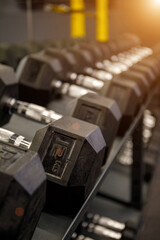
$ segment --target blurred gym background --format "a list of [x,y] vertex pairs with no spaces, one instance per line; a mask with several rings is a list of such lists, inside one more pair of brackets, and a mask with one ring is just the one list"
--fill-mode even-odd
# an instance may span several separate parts
[[[0,0],[0,43],[17,43],[30,40],[39,41],[49,39],[63,39],[70,38],[71,34],[71,4],[71,0]],[[114,37],[124,32],[131,32],[136,34],[141,38],[143,43],[148,46],[155,44],[160,37],[159,24],[160,26],[160,0],[105,0],[106,10],[108,7],[108,12],[105,16],[107,25],[109,21],[109,37]],[[85,0],[83,8],[81,12],[83,13],[85,20],[85,31],[84,35],[89,39],[96,39],[96,0]],[[32,8],[33,12],[27,11],[27,8]],[[78,0],[72,0],[73,2]]]

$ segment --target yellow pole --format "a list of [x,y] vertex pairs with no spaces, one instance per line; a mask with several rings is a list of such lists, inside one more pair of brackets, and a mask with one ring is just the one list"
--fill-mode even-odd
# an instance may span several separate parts
[[96,39],[101,42],[104,42],[108,40],[109,38],[109,23],[108,6],[108,0],[96,0],[96,7],[97,11],[95,12],[97,12],[96,17]]
[[70,0],[70,3],[71,11],[73,11],[73,13],[71,13],[71,35],[73,38],[84,37],[86,32],[85,29],[85,15],[83,11],[85,10],[85,7],[84,0]]

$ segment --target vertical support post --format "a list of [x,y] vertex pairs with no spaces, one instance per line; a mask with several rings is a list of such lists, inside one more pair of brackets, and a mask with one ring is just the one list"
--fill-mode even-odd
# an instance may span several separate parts
[[86,33],[85,26],[85,12],[84,14],[85,7],[84,0],[70,0],[70,3],[71,11],[74,11],[71,14],[71,37],[75,38],[84,37]]
[[143,202],[143,186],[144,170],[143,151],[143,138],[142,140],[143,134],[143,117],[142,117],[134,131],[132,135],[133,147],[133,162],[131,172],[131,202],[132,206],[138,209],[141,209]]
[[101,42],[104,42],[108,40],[109,38],[109,22],[108,5],[108,0],[96,0],[96,31],[96,39]]

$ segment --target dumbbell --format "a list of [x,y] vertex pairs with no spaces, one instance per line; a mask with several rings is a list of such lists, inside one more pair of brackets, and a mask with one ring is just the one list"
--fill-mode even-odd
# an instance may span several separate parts
[[[103,162],[106,144],[99,128],[92,124],[67,116],[52,123],[37,131],[33,139],[32,143],[26,141],[22,136],[18,136],[14,134],[10,134],[8,138],[4,135],[3,139],[11,144],[25,147],[27,149],[33,150],[39,154],[41,160],[47,176],[48,181],[47,188],[47,204],[56,210],[58,209],[63,210],[70,210],[75,208],[86,198],[93,186],[100,171]],[[65,204],[63,201],[65,196]],[[77,204],[73,204],[74,200]]]
[[157,75],[155,76],[159,75],[160,70],[159,69],[159,61],[157,58],[156,60],[154,56],[149,56],[151,57],[146,58],[141,61],[141,65],[146,66],[149,68],[153,69],[151,70]]
[[[21,79],[20,84],[20,88],[25,88],[25,91],[23,91],[23,100],[27,100],[28,96],[27,92],[30,91],[30,95],[34,95],[36,103],[43,104],[49,101],[49,95],[46,91],[50,92],[50,96],[53,95],[51,89],[48,85],[49,78],[50,79],[66,79],[66,72],[68,72],[70,68],[73,71],[78,72],[79,70],[78,69],[83,73],[81,69],[83,69],[86,65],[85,60],[90,59],[89,54],[85,54],[85,59],[81,57],[79,57],[82,51],[80,53],[78,50],[72,49],[72,53],[71,50],[67,52],[66,57],[67,57],[67,61],[66,61],[60,52],[54,50],[53,55],[52,53],[53,51],[45,50],[48,55],[41,53],[42,54],[34,55],[30,56],[30,59],[24,59],[20,65],[17,74],[19,79],[20,77]],[[107,80],[111,80],[112,76],[110,73],[106,73],[102,70],[99,72],[95,70],[91,73],[93,77],[98,77],[103,76],[101,77]],[[22,70],[20,70],[26,61],[27,61],[27,65],[25,69],[23,69],[23,71],[24,75],[20,76],[19,76],[22,72]],[[46,74],[45,71],[47,72],[46,80],[47,80],[46,84],[44,84],[44,80],[42,80],[43,76]],[[86,73],[87,74],[91,74],[90,69],[91,68],[87,68]],[[39,100],[39,94],[41,94],[42,98],[41,96],[42,101],[40,103]],[[87,63],[88,67],[92,62],[91,58],[89,64],[89,60]],[[75,53],[77,58],[78,56],[78,61],[75,60]],[[62,65],[59,61],[58,58],[64,63]],[[30,71],[28,71],[28,68],[30,68]],[[38,70],[41,68],[41,71]],[[52,57],[48,56],[52,55]],[[28,74],[25,73],[28,72]],[[22,92],[22,90],[19,91]],[[44,64],[41,63],[43,62]],[[73,67],[74,64],[74,69]],[[37,77],[37,82],[36,80]],[[46,97],[46,102],[45,100]]]
[[8,45],[7,53],[6,51],[7,61],[8,65],[13,67],[15,70],[20,60],[29,53],[26,47],[22,44],[14,44],[9,46]]
[[[148,91],[149,86],[151,88],[156,82],[157,74],[155,74],[151,68],[144,65],[142,59],[142,65],[140,61],[138,64],[134,64],[129,70],[122,73],[122,75],[118,75],[123,77],[124,81],[128,81],[129,80],[137,82],[138,85],[139,83],[139,86],[144,94],[145,96]],[[102,66],[102,72],[96,71],[89,67],[90,68],[86,68],[86,74],[90,74],[91,76],[96,77],[102,80],[111,80],[113,76],[109,72],[105,73]],[[141,57],[145,57],[146,54],[151,54],[150,49],[145,49],[145,48],[143,49],[147,51],[145,52],[144,50],[144,56],[143,53]],[[70,50],[70,54],[72,51],[72,58],[74,57],[73,54],[77,57],[77,50],[73,49],[75,50]],[[108,67],[108,71],[110,71],[112,69],[112,65],[113,63],[111,62]],[[76,71],[79,72],[80,70],[78,68],[79,65],[76,62],[75,67],[76,65]],[[146,61],[151,61],[153,60],[148,60],[153,57],[151,57],[147,59],[143,59]],[[118,73],[122,72],[121,71],[118,67]],[[82,55],[82,48],[81,51],[78,53]],[[108,59],[106,62],[106,66],[108,61]],[[100,64],[101,66],[101,62],[96,64]],[[83,62],[82,59],[81,62]],[[153,61],[152,63],[154,65]],[[117,56],[112,56],[115,57]]]
[[[144,65],[143,64],[143,59],[141,59],[142,57],[146,57],[144,56],[141,57],[139,56],[141,60],[137,64],[135,60],[135,64],[133,66],[133,62],[129,60],[131,59],[126,59],[125,55],[127,55],[122,53],[120,54],[118,55],[120,56],[112,56],[112,61],[119,62],[117,61],[123,62],[128,65],[127,69],[129,68],[130,70],[138,72],[142,74],[144,74],[144,75],[148,80],[149,78],[149,83],[152,84],[155,82],[156,78],[157,77],[152,68],[148,67]],[[107,63],[106,61],[106,65],[107,67]],[[136,55],[135,57],[137,57]]]
[[127,229],[131,231],[136,232],[138,227],[138,226],[137,222],[133,221],[129,221],[125,222],[125,223],[114,220],[110,218],[104,216],[100,216],[99,214],[88,213],[84,216],[84,220],[88,222],[96,224],[112,229],[116,231],[120,231],[120,232],[125,230]]
[[[41,76],[42,75],[44,74],[44,68],[43,68]],[[68,69],[68,66],[65,64],[63,64],[63,66],[67,66],[66,69]],[[24,80],[22,77],[22,84],[24,88],[23,82]],[[60,79],[62,77],[63,79],[64,77],[63,78],[61,73],[60,75]],[[91,81],[90,81],[88,85],[92,84],[91,83]],[[42,53],[41,56],[42,58]],[[33,81],[32,84],[33,86]],[[22,91],[25,92],[27,91]],[[29,84],[31,84],[30,82]],[[56,54],[56,56],[57,56],[57,55]],[[32,58],[32,60],[33,60],[33,59]],[[62,60],[62,59],[61,58],[61,60]],[[55,77],[56,77],[56,76],[55,75]],[[40,76],[40,78],[41,78],[41,77]],[[58,82],[57,83],[58,85]],[[26,87],[26,86],[25,85],[25,87]],[[85,87],[86,87],[86,86],[85,85]],[[141,89],[142,89],[142,88],[141,87]],[[26,89],[25,88],[25,90],[26,90]]]
[[[138,63],[136,68],[135,69],[133,64],[133,69],[138,70],[140,73],[136,73],[132,71],[132,72],[130,72],[128,76],[130,76],[131,75],[134,80],[134,77],[136,81],[136,79],[139,80],[140,78],[140,82],[141,90],[143,90],[144,86],[146,87],[147,85],[147,90],[149,86],[148,84],[152,82],[156,79],[156,76],[153,76],[153,71],[152,73],[151,68],[149,72],[148,70],[145,66],[141,65],[143,66],[139,66]],[[121,124],[121,129],[123,129],[122,125],[125,126],[126,128],[126,121],[124,121],[123,124]],[[142,85],[141,83],[141,77],[142,79],[143,80],[145,81],[143,81],[142,82],[146,83]],[[144,78],[141,74],[139,74],[142,72],[145,76],[147,76]],[[146,80],[146,78],[147,77],[147,79],[149,79],[148,83]],[[57,56],[56,53],[55,56]],[[79,62],[82,63],[82,62],[83,61]],[[123,133],[122,131],[121,135]],[[132,70],[132,68],[130,69]],[[110,97],[112,97],[111,95]],[[91,83],[90,84],[91,86]]]
[[[52,57],[53,58],[58,58],[61,62],[63,65],[63,73],[65,73],[65,79],[67,75],[67,73],[72,73],[74,72],[78,74],[86,74],[96,78],[107,80],[111,80],[112,78],[112,74],[103,70],[97,69],[94,66],[94,62],[92,57],[90,53],[81,49],[81,51],[78,50],[80,49],[74,48],[69,48],[66,50],[61,51],[56,49],[50,48],[49,48],[44,51],[44,54]],[[68,75],[68,79],[69,81],[69,77]]]
[[[118,128],[121,117],[120,111],[115,101],[96,95],[92,93],[88,93],[88,94],[80,98],[76,101],[71,109],[72,109],[71,115],[77,118],[85,121],[99,126],[101,130],[107,145],[105,157],[105,160],[108,154],[117,133]],[[14,74],[13,69],[7,66],[0,65],[0,82],[3,87],[1,94],[0,109],[1,114],[0,115],[0,124],[3,125],[8,122],[11,116],[11,113],[15,113],[39,122],[46,124],[62,118],[62,115],[38,105],[20,101],[16,99],[18,95],[16,90],[17,86],[17,81]]]
[[[132,69],[127,70],[127,68],[125,70],[124,68],[122,74],[121,71],[123,70],[121,70],[118,65],[117,68],[122,77],[127,81],[127,80],[136,81],[139,86],[143,92],[144,91],[146,94],[148,91],[149,87],[152,83],[153,81],[146,77],[146,73],[145,75],[144,73],[139,71],[139,69],[136,70],[132,68]],[[90,44],[90,46],[87,44],[81,44],[79,47],[80,54],[82,54],[82,49],[90,53],[93,57],[93,62],[96,58],[96,55],[98,58],[98,54],[96,54],[95,48],[93,48]],[[104,62],[105,66],[102,66],[102,68],[104,71],[107,66],[109,60],[105,61]],[[113,63],[110,63],[110,67],[106,69],[109,71],[112,67]],[[104,63],[99,62],[98,61],[96,65],[102,64]],[[125,67],[126,67],[124,64],[118,63],[119,64]]]
[[[33,69],[32,62],[32,61],[37,59],[38,56],[39,60],[39,65],[34,65],[34,70],[32,70],[32,76],[28,76],[29,79],[33,79],[31,80],[34,81],[33,77],[38,77],[37,74],[36,68],[40,68],[40,64],[42,66],[42,62],[40,63],[40,58],[44,61],[45,61],[47,66],[47,61],[50,62],[48,69],[46,69],[49,73],[48,76],[52,77],[51,72],[51,68],[53,73],[54,70],[54,78],[58,77],[63,79],[65,78],[63,73],[67,70],[68,73],[69,69],[72,69],[72,73],[74,71],[78,73],[80,72],[83,73],[83,69],[87,66],[90,66],[86,69],[84,73],[89,74],[87,73],[91,74],[90,70],[90,68],[93,65],[92,60],[91,54],[86,51],[84,52],[82,48],[80,52],[78,49],[69,49],[66,53],[65,51],[65,56],[59,51],[55,50],[51,50],[49,49],[45,51],[46,54],[33,55],[31,56],[30,61],[28,59],[28,65],[30,64]],[[94,72],[92,74],[94,74],[93,77],[97,77],[102,75],[103,78],[106,78],[106,80],[110,80],[112,78],[111,74],[101,70],[99,73],[94,68]],[[28,81],[28,85],[22,83],[26,80],[23,80],[21,84],[27,88],[31,85],[31,81]],[[43,67],[41,74],[39,74],[39,81],[40,83],[41,79],[40,75],[43,75],[43,71],[44,72],[46,67],[44,64]],[[40,91],[38,83],[36,87],[34,86],[35,92],[34,90],[34,95],[36,94],[36,90]],[[62,67],[58,60],[58,57],[63,63],[63,70],[62,72]],[[49,56],[53,56],[51,61],[51,57],[49,61]],[[47,54],[49,55],[47,59],[46,55]],[[76,55],[77,60],[76,60],[74,55]],[[83,54],[83,56],[80,55]],[[67,59],[64,58],[66,57]],[[33,85],[32,88],[33,90]]]
[[[29,67],[29,61],[33,63],[32,64],[34,67],[33,62],[34,62],[38,61],[38,57],[40,62],[40,57],[41,59],[41,64],[43,60],[47,64],[47,58],[49,63],[50,60],[50,66],[52,66],[52,70],[53,72],[54,78],[64,79],[68,81],[68,79],[66,79],[64,72],[65,72],[73,67],[74,66],[70,67],[71,63],[72,62],[76,63],[73,65],[80,65],[80,70],[82,67],[82,65],[81,65],[84,61],[79,59],[79,62],[76,62],[73,53],[71,56],[71,52],[70,52],[66,54],[67,60],[64,61],[64,58],[60,52],[47,50],[45,53],[52,55],[52,61],[50,57],[51,56],[46,57],[46,54],[39,54],[39,56],[37,54],[35,57],[33,56],[30,57],[30,61],[29,58],[27,63],[27,59],[24,60]],[[21,92],[26,92],[30,86],[31,89],[35,89],[35,85],[34,81],[36,81],[35,79],[31,78],[32,79],[33,79],[31,84],[30,77],[30,75],[26,73],[27,72],[27,67],[26,68],[22,70],[21,68],[23,68],[24,62],[22,62],[21,67],[19,68],[18,75],[20,79],[21,77],[20,84],[20,88],[25,88],[25,91],[22,90]],[[33,71],[30,68],[30,71],[32,71],[32,76],[33,74],[36,79],[36,77],[39,78],[39,84],[41,80],[45,70],[44,67],[40,69],[43,72],[35,73],[34,75]],[[112,77],[111,74],[110,74],[100,71],[99,75],[103,75],[104,78],[111,80]],[[59,59],[63,62],[63,65],[62,64],[61,68],[59,63],[57,68],[56,65],[57,58],[59,55]],[[21,71],[25,72],[26,77],[27,75],[27,79],[23,78],[23,73],[20,77],[20,74],[23,72]],[[53,66],[55,62],[55,67],[53,70]],[[53,78],[53,75],[52,77],[50,72],[50,78]],[[60,70],[55,72],[55,69],[56,69]],[[62,66],[63,66],[63,75],[62,72]],[[60,76],[58,77],[57,78],[57,73]],[[36,64],[34,68],[35,70],[36,68]],[[70,78],[72,78],[72,74]],[[35,72],[37,72],[36,69]],[[74,80],[72,79],[71,79],[72,81]],[[37,92],[39,90],[38,88]],[[78,63],[80,64],[75,64]],[[37,75],[38,73],[38,76],[35,75]],[[54,61],[53,59],[54,57]],[[44,64],[45,67],[45,63]]]
[[[70,76],[71,81],[69,82],[73,83],[72,82],[84,87],[88,88],[93,91],[97,91],[100,95],[103,95],[111,98],[117,100],[117,101],[120,106],[121,111],[123,115],[128,115],[122,120],[121,127],[121,133],[122,135],[125,130],[122,129],[127,129],[135,114],[137,107],[141,102],[144,97],[141,93],[139,87],[134,83],[129,81],[123,82],[123,78],[115,77],[114,80],[110,81],[110,83],[106,83],[101,81],[98,81],[93,78],[87,77],[89,76],[79,75],[75,73],[71,73]],[[75,90],[73,91],[76,91],[76,87],[72,85],[73,86],[67,88],[70,88],[70,89],[67,89],[66,84],[65,86],[66,90],[62,89],[62,92],[67,92],[67,90],[70,94],[71,92],[71,88]],[[57,52],[58,51],[53,51],[53,56],[61,56],[61,53]],[[119,93],[121,89],[122,92],[123,90],[122,99],[121,97],[117,92]],[[129,108],[124,104],[128,103],[129,104]],[[124,95],[129,98],[128,99],[124,99]],[[127,107],[130,112],[130,113],[127,114]],[[51,55],[53,50],[49,50]],[[65,62],[62,60],[63,64],[64,67],[65,63]],[[64,59],[62,58],[64,57],[60,58],[61,59]],[[67,77],[66,80],[68,80]],[[125,123],[128,122],[128,124]],[[70,55],[69,58],[71,57]]]
[[134,240],[135,238],[135,234],[134,232],[127,229],[122,231],[123,232],[118,232],[110,229],[106,227],[97,224],[86,222],[82,222],[79,227],[81,233],[88,236],[92,238],[92,237],[96,240],[106,240],[110,239],[125,240]]
[[[126,129],[135,115],[135,111],[136,111],[141,101],[142,95],[137,84],[129,81],[124,82],[117,79],[112,80],[112,89],[108,90],[108,96],[104,86],[107,88],[109,86],[101,81],[98,81],[92,78],[88,77],[82,78],[81,75],[78,79],[79,85],[87,87],[93,86],[92,91],[96,91],[102,95],[111,97],[113,99],[118,100],[118,104],[120,105],[121,111],[122,113],[129,123],[127,125],[125,119],[123,125]],[[63,82],[59,80],[56,81],[52,81],[54,75],[54,70],[51,76],[47,79],[47,73],[43,67],[36,69],[36,74],[34,75],[34,79],[29,77],[33,74],[32,73],[34,64],[36,64],[44,62],[44,66],[48,65],[49,67],[53,63],[52,59],[55,60],[47,55],[43,59],[43,54],[41,53],[39,58],[38,54],[34,57],[30,56],[27,58],[25,58],[18,70],[18,75],[20,83],[20,87],[21,99],[26,100],[27,97],[31,95],[27,94],[24,96],[25,93],[29,93],[29,88],[35,88],[36,83],[44,82],[40,85],[44,84],[45,80],[49,80],[51,81],[50,85],[48,87],[50,93],[50,89],[51,83],[55,86],[59,86],[63,89],[58,90],[62,93],[68,93],[69,96],[75,97],[79,94],[83,94],[88,92],[88,90],[83,88],[76,87],[73,83],[71,86],[68,84],[63,84]],[[117,88],[118,90],[118,94],[120,89],[124,92],[125,98],[121,95],[117,94]],[[57,112],[60,111],[60,103],[59,106],[55,109]],[[61,106],[62,107],[66,104],[66,98]],[[31,62],[32,64],[32,68],[29,68]],[[35,100],[30,98],[29,101]],[[75,74],[73,74],[74,79]],[[102,92],[99,91],[102,89]],[[50,64],[48,63],[50,60]],[[54,107],[56,107],[55,104],[55,102]],[[71,77],[72,79],[72,74]],[[61,113],[64,111],[60,112]]]
[[[79,201],[85,198],[91,189],[98,175],[104,159],[104,155],[107,151],[105,142],[99,127],[89,123],[67,116],[62,118],[54,113],[53,114],[54,116],[48,121],[55,119],[56,116],[60,119],[51,124],[46,126],[46,128],[38,131],[32,143],[33,149],[38,152],[41,158],[46,172],[49,180],[52,182],[62,185],[69,199],[76,193],[79,197]],[[8,88],[6,86],[5,92],[2,92],[3,96],[2,101],[3,105],[8,95],[12,89],[10,85]],[[39,110],[38,106],[32,106],[31,107],[29,117],[34,118],[33,112],[35,113],[37,114],[36,117],[41,117],[41,114],[36,113],[35,109],[37,107],[38,111]],[[61,193],[62,190],[60,186],[55,185],[56,191]],[[20,109],[24,113],[26,108],[24,107],[24,112],[20,105]],[[51,186],[51,190],[53,184],[49,183],[48,182],[48,186]],[[57,199],[59,196],[61,195],[57,194]],[[1,112],[3,113],[3,107]],[[87,162],[87,168],[85,166]],[[22,108],[24,105],[22,103]],[[9,74],[7,70],[8,75],[7,78]]]
[[122,38],[122,42],[121,40],[120,42],[118,38],[116,38],[117,45],[118,44],[120,43],[120,45],[121,52],[124,51],[128,50],[132,47],[136,47],[140,45],[141,43],[141,42],[140,38],[136,35],[132,33],[123,33],[120,37]]
[[9,45],[2,45],[0,46],[1,52],[0,59],[0,63],[6,64],[13,67],[15,69],[16,69],[19,62],[23,57],[31,53],[37,52],[43,49],[42,46],[42,44],[33,42],[28,43],[15,44]]
[[147,149],[149,143],[152,137],[152,134],[156,125],[157,120],[156,119],[154,115],[152,114],[150,110],[146,109],[144,112],[143,123],[143,137],[144,147]]
[[[63,72],[67,72],[67,70],[71,69],[74,71],[74,75],[81,72],[82,74],[90,74],[92,78],[93,77],[100,78],[102,82],[103,81],[105,82],[112,79],[112,76],[109,72],[105,73],[104,70],[96,70],[90,67],[88,68],[84,68],[85,60],[88,57],[81,59],[80,59],[79,55],[82,55],[82,48],[81,46],[80,51],[76,49],[71,49],[64,53],[63,53],[50,49],[49,49],[44,52],[50,56],[57,57],[63,62],[63,66],[66,66]],[[135,70],[125,71],[121,76],[123,77],[124,81],[128,81],[128,80],[136,82],[144,95],[143,97],[144,99],[148,91],[150,82],[145,76],[145,74],[143,77],[143,73],[134,71]],[[73,72],[70,70],[70,74],[65,74],[69,77],[64,81],[69,81],[69,80],[73,82],[72,75],[73,77]],[[86,50],[85,54],[87,55],[88,51]],[[91,86],[91,82],[87,85]],[[87,48],[92,47],[87,45]],[[83,75],[81,75],[81,80],[82,78]],[[72,67],[70,66],[69,68],[69,63]],[[74,69],[73,69],[73,65],[74,65]],[[83,69],[85,70],[80,70]],[[104,85],[103,88],[104,90]]]
[[108,57],[108,50],[106,56],[104,55],[104,51],[102,51],[102,49],[94,45],[85,43],[81,43],[81,44],[75,46],[74,49],[78,50],[79,49],[80,50],[80,54],[85,54],[91,57],[92,59],[92,64],[94,68],[97,67],[95,68],[106,70],[110,70],[108,67],[108,65],[112,65],[114,67],[118,68],[118,72],[114,72],[113,70],[113,73],[119,73],[128,69],[130,66],[139,61],[143,58],[151,54],[152,52],[152,50],[148,48],[144,48],[144,47],[134,49],[134,52],[132,52],[133,49],[127,52],[119,53],[117,56],[115,55]]
[[[32,101],[33,97],[31,96],[34,96],[34,103],[37,103],[44,106],[48,103],[53,96],[56,96],[57,90],[56,92],[56,88],[51,87],[50,84],[53,79],[58,79],[60,78],[59,74],[61,74],[63,69],[58,59],[54,59],[50,57],[46,56],[43,56],[43,52],[41,52],[37,54],[32,54],[22,59],[18,67],[16,74],[18,79],[22,79],[19,81],[20,87],[19,85],[20,91],[19,90],[20,98],[21,100],[33,102]],[[60,87],[59,83],[58,86],[54,86],[56,87]],[[41,98],[38,97],[41,96]],[[25,70],[24,68],[25,65]]]
[[110,40],[106,42],[97,42],[97,44],[100,48],[101,46],[102,51],[105,51],[107,45],[108,48],[109,47],[111,54],[111,55],[118,54],[120,52],[128,50],[132,47],[140,45],[140,39],[135,35],[130,33],[126,33],[122,35]]
[[131,71],[132,69],[135,70],[136,70],[142,73],[146,76],[147,79],[150,79],[150,81],[155,82],[156,77],[157,77],[152,70],[153,69],[150,69],[146,66],[141,65],[141,63],[137,64],[135,64],[131,67]]
[[39,218],[41,212],[44,206],[45,201],[46,189],[46,176],[37,152],[30,150],[26,151],[27,143],[25,139],[20,136],[19,137],[15,134],[4,129],[0,129],[0,238],[8,240],[11,239],[16,240],[20,240],[24,239],[29,240],[33,233]]
[[[130,68],[127,72],[128,66],[121,60],[123,54],[119,54],[121,57],[119,58],[116,56],[112,56],[111,59],[118,59],[117,63],[117,67],[114,63],[114,61],[112,62],[108,60],[106,60],[99,62],[95,63],[96,67],[99,68],[104,71],[104,70],[108,70],[109,72],[113,73],[118,74],[116,73],[121,73],[123,78],[126,80],[130,79],[137,82],[141,88],[148,90],[148,86],[153,84],[156,78],[150,77],[150,75],[148,75],[148,69],[145,69],[143,65],[139,64],[139,68],[134,67]],[[86,55],[87,53],[92,58],[93,62],[96,62],[96,59],[99,59],[100,54],[96,53],[98,52],[98,48],[96,48],[91,45],[86,44],[82,43],[84,44],[79,45],[79,54],[83,55],[84,50]],[[142,54],[141,52],[137,50],[137,55],[134,54],[136,59],[136,62],[141,59],[150,54],[151,54],[151,49],[145,48],[141,48]],[[89,68],[85,68],[85,72],[86,71],[91,74],[95,74],[95,69],[93,72],[93,69]],[[94,77],[101,77],[101,81],[105,76],[105,74],[98,75],[98,74]],[[74,50],[74,54],[79,55],[77,50],[78,49]],[[135,61],[133,58],[134,62],[130,60],[131,67]],[[125,59],[129,62],[129,59]],[[69,50],[72,51],[73,54],[73,50]],[[112,68],[113,68],[113,72],[112,72]],[[152,74],[153,76],[153,73],[149,73]]]
[[117,157],[117,162],[123,165],[124,166],[131,166],[133,163],[132,152],[133,154],[133,143],[131,138],[129,138],[126,142],[122,150],[121,149],[121,154],[120,152],[118,159]]

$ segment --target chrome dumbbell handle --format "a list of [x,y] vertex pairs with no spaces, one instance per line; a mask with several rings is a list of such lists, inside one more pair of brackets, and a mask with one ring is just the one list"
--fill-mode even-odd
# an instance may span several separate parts
[[6,106],[12,111],[10,112],[14,112],[29,119],[46,124],[48,124],[57,120],[61,118],[63,116],[51,110],[49,110],[44,107],[38,105],[25,102],[17,100],[13,98],[8,98],[6,102]]
[[11,131],[1,128],[0,129],[0,142],[7,143],[9,143],[13,145],[14,146],[19,147],[25,150],[28,150],[30,148],[31,144],[32,143],[28,141],[24,136],[18,135]]
[[93,223],[107,227],[121,231],[125,229],[125,223],[120,222],[104,216],[99,216],[101,215],[97,214],[88,213],[87,215],[87,219],[91,219],[91,220]]
[[109,229],[105,227],[98,225],[96,225],[92,223],[91,222],[88,226],[87,231],[88,229],[88,233],[89,232],[96,234],[100,236],[109,238],[117,240],[120,240],[122,238],[122,234],[120,232],[116,232]]

